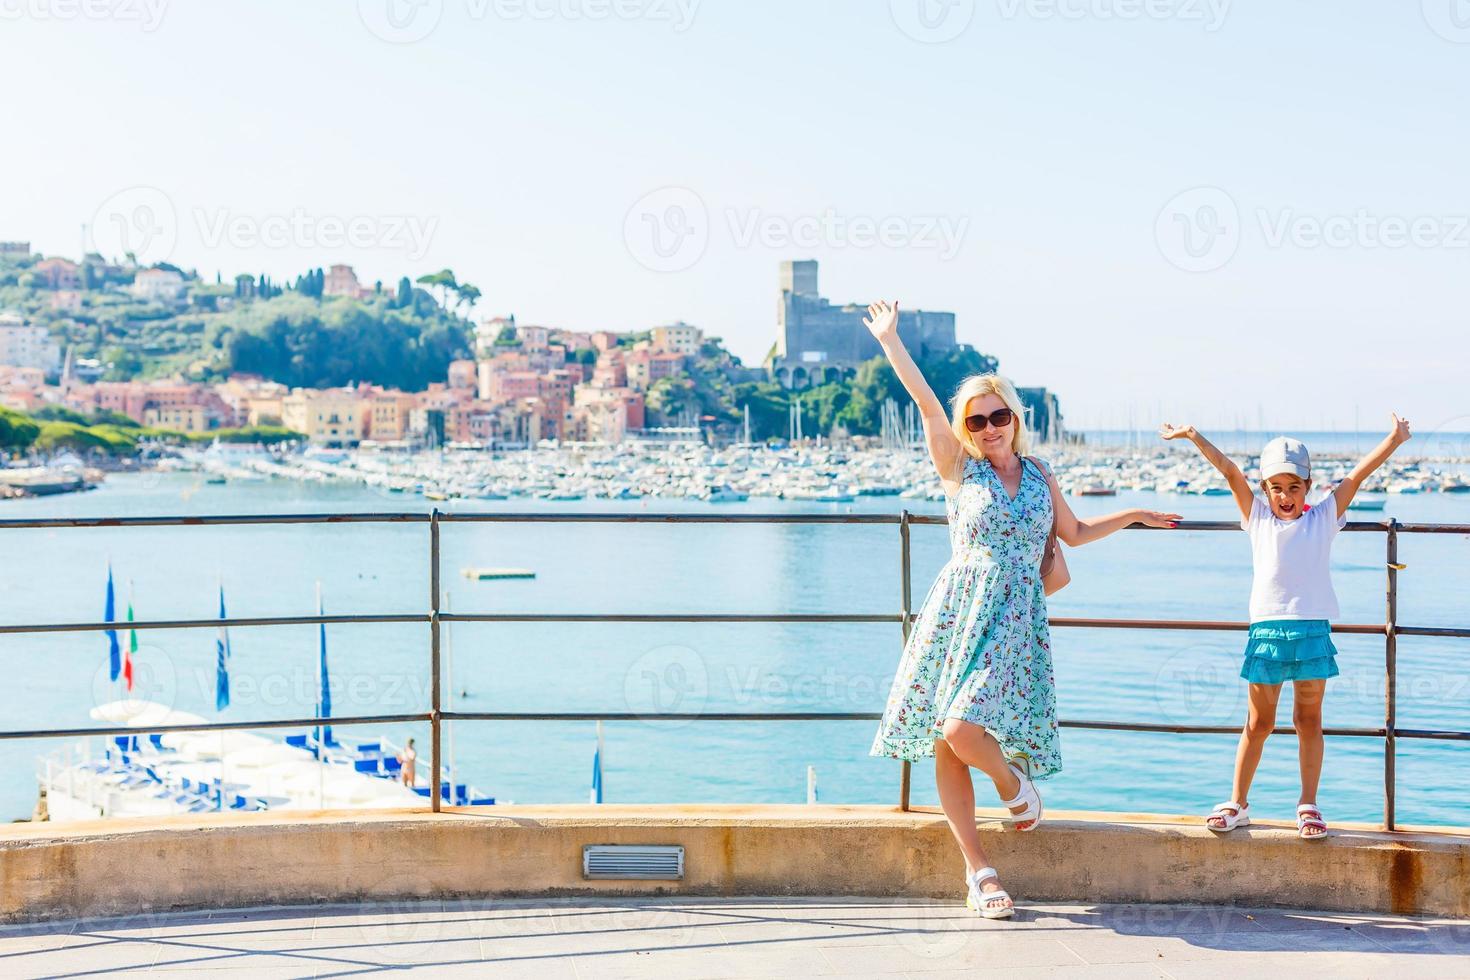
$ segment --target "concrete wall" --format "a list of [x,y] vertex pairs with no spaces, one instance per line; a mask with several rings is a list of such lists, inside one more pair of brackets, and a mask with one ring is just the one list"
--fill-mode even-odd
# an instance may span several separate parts
[[[499,806],[434,814],[417,810],[196,816],[56,825],[14,824],[0,830],[0,921],[131,914],[178,909],[422,897],[599,893],[921,896],[961,901],[963,866],[940,813],[873,806],[564,806]],[[1016,901],[1208,903],[1470,916],[1470,832],[1443,830],[1393,833],[1338,827],[1326,841],[1302,842],[1288,825],[1256,825],[1218,839],[1194,820],[1154,816],[1052,813],[1039,831],[1023,834],[1004,829],[997,811],[979,811],[984,844]],[[580,849],[588,843],[680,844],[686,848],[686,878],[678,882],[583,880]]]

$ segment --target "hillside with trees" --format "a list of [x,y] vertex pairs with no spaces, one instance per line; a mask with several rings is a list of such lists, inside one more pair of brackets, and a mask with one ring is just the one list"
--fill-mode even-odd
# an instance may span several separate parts
[[184,289],[176,301],[157,301],[136,296],[130,289],[141,268],[110,263],[94,254],[79,263],[80,289],[54,289],[33,269],[42,257],[33,256],[0,258],[0,311],[12,311],[46,327],[52,338],[82,361],[98,360],[104,381],[176,376],[195,381],[221,380],[234,372],[249,372],[294,386],[323,387],[357,381],[416,390],[444,377],[450,360],[471,355],[472,324],[466,317],[481,293],[473,285],[458,282],[450,269],[423,278],[417,287],[405,276],[394,289],[385,290],[380,282],[364,297],[324,296],[325,274],[321,268],[309,270],[284,285],[265,275],[241,274],[228,283],[203,280],[197,273],[164,263],[148,267],[180,274]]
[[[41,256],[0,257],[0,311],[14,311],[46,327],[54,339],[80,360],[96,359],[102,380],[125,380],[175,376],[206,383],[244,372],[295,387],[324,388],[364,382],[414,392],[445,379],[450,361],[473,356],[473,313],[482,291],[444,269],[386,287],[380,282],[356,296],[325,296],[326,276],[321,268],[308,270],[286,283],[265,275],[241,274],[229,282],[204,280],[196,272],[161,263],[150,268],[179,273],[183,293],[174,301],[145,300],[129,289],[142,268],[112,263],[90,254],[79,265],[81,289],[55,290],[34,269]],[[909,399],[885,359],[878,357],[862,365],[851,378],[792,392],[748,369],[713,336],[687,361],[684,375],[657,380],[645,394],[649,425],[677,425],[694,418],[730,437],[740,434],[748,406],[754,439],[786,436],[792,403],[798,404],[804,433],[875,435],[882,431],[882,407],[889,398],[904,406]],[[997,369],[995,358],[962,345],[918,365],[941,398],[947,398],[965,375]],[[81,424],[82,420],[50,419],[51,435],[85,442],[82,435],[55,426]],[[520,342],[508,326],[493,344],[512,349]],[[137,435],[103,429],[98,435],[116,445]],[[645,331],[621,335],[626,348],[651,334]],[[567,352],[569,360],[591,363],[594,351]],[[90,420],[83,428],[123,424],[115,420]],[[38,430],[30,442],[45,442]]]

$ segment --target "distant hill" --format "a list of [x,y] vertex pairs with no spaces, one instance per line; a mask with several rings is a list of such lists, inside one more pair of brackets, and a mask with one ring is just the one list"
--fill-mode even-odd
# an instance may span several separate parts
[[[196,273],[165,265],[152,267],[177,272],[183,283],[178,297],[158,301],[137,296],[131,288],[141,268],[116,265],[92,254],[76,266],[77,289],[55,288],[35,268],[41,256],[0,256],[0,310],[13,310],[48,328],[53,338],[79,358],[99,359],[107,381],[177,375],[206,383],[241,371],[297,387],[331,387],[359,381],[416,392],[445,379],[450,361],[472,356],[473,323],[458,311],[480,299],[479,289],[456,281],[448,269],[418,279],[440,294],[436,297],[403,277],[393,289],[376,286],[355,297],[323,295],[323,270],[309,270],[287,286],[263,276],[240,275],[230,284],[203,280]],[[791,404],[799,402],[804,433],[878,434],[882,427],[882,407],[887,398],[906,405],[909,397],[882,356],[863,363],[852,378],[792,392],[756,375],[715,338],[708,338],[688,360],[686,376],[658,380],[645,394],[651,424],[674,424],[692,415],[732,436],[740,430],[748,405],[754,439],[786,436]],[[964,344],[919,364],[940,398],[946,400],[965,376],[997,369],[996,359]],[[624,346],[650,335],[646,331],[623,335]]]
[[[75,357],[99,359],[108,381],[175,375],[206,382],[241,370],[296,386],[323,387],[358,381],[417,390],[444,379],[450,360],[470,355],[471,322],[446,305],[458,294],[445,290],[443,303],[403,278],[395,290],[369,290],[361,297],[322,296],[322,270],[307,271],[291,286],[278,285],[265,276],[240,276],[231,284],[203,281],[197,274],[165,265],[152,267],[178,272],[184,281],[178,298],[158,300],[137,296],[130,290],[140,269],[115,265],[93,255],[78,265],[78,288],[55,288],[34,269],[41,256],[0,258],[0,310],[13,310],[44,326],[63,348],[70,346]],[[474,289],[459,283],[461,292]]]

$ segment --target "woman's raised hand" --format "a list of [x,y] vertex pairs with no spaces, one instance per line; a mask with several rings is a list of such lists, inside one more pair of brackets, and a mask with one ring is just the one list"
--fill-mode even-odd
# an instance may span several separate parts
[[1155,528],[1174,528],[1182,520],[1182,516],[1178,514],[1147,510],[1139,510],[1135,517],[1136,522]]
[[1407,419],[1401,418],[1395,413],[1391,413],[1393,428],[1390,437],[1396,445],[1401,445],[1412,438],[1412,434],[1410,429],[1410,425]]
[[864,318],[863,323],[877,339],[881,340],[888,336],[892,336],[896,332],[898,320],[898,306],[896,301],[890,302],[880,300],[868,306],[868,316]]
[[1160,428],[1159,433],[1162,439],[1166,440],[1170,440],[1182,438],[1192,438],[1194,434],[1194,427],[1187,425],[1175,425],[1171,423],[1164,423]]

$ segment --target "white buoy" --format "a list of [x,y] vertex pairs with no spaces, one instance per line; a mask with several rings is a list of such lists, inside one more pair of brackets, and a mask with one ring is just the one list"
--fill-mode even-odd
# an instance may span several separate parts
[[817,783],[816,770],[814,766],[809,765],[807,768],[807,801],[808,805],[817,803]]

